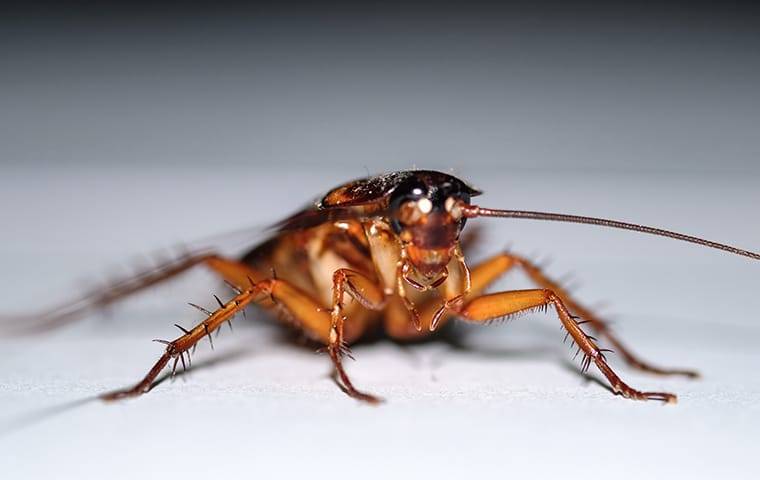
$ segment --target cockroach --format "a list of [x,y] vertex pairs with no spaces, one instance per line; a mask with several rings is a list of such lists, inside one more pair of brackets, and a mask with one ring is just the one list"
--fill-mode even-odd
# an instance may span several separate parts
[[[143,379],[133,386],[100,395],[108,401],[141,395],[151,390],[159,374],[170,364],[173,375],[179,366],[189,368],[194,347],[205,337],[212,343],[212,334],[252,304],[275,314],[285,324],[322,345],[331,360],[337,384],[350,397],[374,404],[381,398],[358,390],[344,370],[343,359],[351,354],[348,346],[378,328],[394,340],[413,340],[430,336],[454,317],[478,324],[535,310],[553,310],[581,357],[581,371],[586,372],[592,364],[605,376],[615,394],[630,399],[675,402],[677,397],[673,393],[641,391],[626,384],[606,361],[611,350],[599,347],[605,341],[630,367],[655,374],[698,377],[697,371],[662,368],[640,359],[621,342],[602,319],[579,302],[527,258],[505,250],[472,267],[468,266],[459,238],[468,219],[491,217],[567,222],[617,228],[672,238],[760,260],[758,253],[667,230],[606,219],[555,213],[484,208],[470,202],[480,191],[448,173],[413,169],[355,180],[332,189],[312,205],[272,226],[268,238],[239,258],[228,258],[212,251],[188,253],[182,257],[40,315],[30,329],[57,326],[167,280],[195,266],[205,265],[233,288],[235,295],[225,301],[215,297],[219,307],[211,311],[191,303],[207,317],[190,330],[177,325],[182,335],[165,343],[165,350]],[[513,269],[521,269],[537,287],[533,289],[483,293],[495,280]],[[586,326],[600,337],[600,341],[586,333]]]

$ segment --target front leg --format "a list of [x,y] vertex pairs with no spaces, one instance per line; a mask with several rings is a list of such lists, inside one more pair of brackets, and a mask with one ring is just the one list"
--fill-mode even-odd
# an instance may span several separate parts
[[582,361],[582,370],[586,371],[593,362],[599,370],[608,380],[614,392],[627,398],[639,400],[657,400],[675,404],[677,398],[675,394],[660,392],[645,392],[634,389],[621,380],[608,364],[604,355],[604,350],[599,348],[592,337],[585,334],[560,296],[551,290],[543,289],[510,291],[479,296],[468,301],[458,312],[465,320],[482,323],[495,318],[513,315],[524,312],[553,306],[564,328],[584,355]]
[[344,340],[344,329],[346,318],[343,313],[346,293],[367,309],[379,311],[384,308],[386,301],[382,288],[376,285],[373,280],[361,273],[350,269],[341,268],[335,271],[333,277],[333,292],[331,316],[331,325],[328,337],[327,350],[334,364],[336,372],[345,393],[354,398],[371,403],[378,403],[382,400],[375,396],[357,390],[346,373],[342,363],[343,355],[350,354]]
[[[210,315],[191,330],[182,329],[184,334],[171,342],[161,342],[166,344],[166,350],[141,381],[132,387],[107,393],[100,396],[103,400],[115,400],[142,395],[150,390],[161,371],[173,360],[172,373],[176,370],[179,361],[183,367],[189,366],[191,352],[196,344],[206,336],[211,341],[211,334],[251,303],[274,303],[277,307],[288,313],[288,317],[294,325],[310,338],[329,346],[332,328],[330,313],[310,295],[284,280],[271,278],[257,282],[250,280],[248,288],[239,288],[238,294],[229,301],[223,304],[214,312],[206,312]],[[358,324],[350,336],[360,336],[367,324]],[[352,396],[368,401],[378,401],[375,397],[363,394],[367,397]],[[245,278],[246,274],[245,270],[238,270],[238,274]],[[351,385],[343,371],[344,383]],[[346,393],[352,393],[343,388]]]

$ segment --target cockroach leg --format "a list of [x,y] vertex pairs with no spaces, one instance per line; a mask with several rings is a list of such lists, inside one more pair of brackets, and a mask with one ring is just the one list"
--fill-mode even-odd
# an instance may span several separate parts
[[[472,287],[470,293],[464,297],[469,300],[480,294],[489,285],[515,267],[520,267],[537,286],[554,291],[572,313],[581,317],[596,332],[607,341],[617,354],[630,366],[636,369],[650,373],[661,375],[680,375],[692,378],[699,378],[699,373],[693,370],[677,369],[668,369],[655,366],[640,359],[634,354],[616,337],[607,324],[587,308],[574,299],[561,285],[544,274],[542,270],[523,257],[509,252],[497,254],[479,264],[472,269],[471,276]],[[441,306],[439,301],[431,301],[420,307],[421,324],[429,326]],[[439,320],[443,324],[453,313],[449,311],[444,311]]]
[[661,368],[648,363],[640,359],[625,346],[613,333],[606,322],[602,320],[591,311],[579,303],[557,282],[546,276],[541,268],[522,257],[508,253],[504,254],[516,265],[520,267],[537,286],[547,289],[552,290],[573,313],[579,316],[588,323],[591,328],[608,341],[616,353],[620,355],[629,366],[639,370],[658,375],[680,375],[692,378],[697,378],[701,375],[694,370]]
[[156,267],[144,270],[131,277],[112,282],[109,286],[91,291],[79,298],[37,314],[31,314],[18,318],[11,318],[3,321],[2,330],[12,333],[31,333],[56,328],[75,321],[94,311],[101,310],[129,296],[174,277],[205,261],[212,254],[187,254],[176,260],[164,262]]
[[333,292],[330,329],[327,348],[334,365],[342,390],[350,396],[357,399],[371,403],[377,403],[381,401],[378,397],[358,391],[353,385],[343,367],[342,357],[350,354],[344,339],[344,326],[346,319],[343,313],[344,295],[349,294],[367,309],[379,311],[384,308],[386,299],[382,288],[376,285],[373,280],[359,272],[342,268],[335,271],[333,277]]
[[157,377],[171,359],[174,359],[172,374],[174,372],[180,359],[185,363],[184,356],[194,346],[206,336],[211,343],[211,333],[230,320],[265,291],[272,289],[272,280],[264,280],[244,290],[229,301],[223,304],[195,327],[171,342],[159,341],[167,345],[164,353],[141,381],[131,388],[119,390],[101,395],[101,399],[108,401],[141,395],[148,392],[153,385]]
[[357,400],[369,403],[370,404],[377,404],[382,403],[383,399],[381,398],[358,390],[354,387],[344,369],[340,357],[335,355],[331,351],[331,357],[333,360],[335,367],[335,373],[333,377],[341,390],[347,395]]
[[479,296],[468,301],[457,313],[466,320],[473,322],[483,323],[496,318],[514,315],[524,312],[553,306],[564,328],[583,354],[581,368],[585,373],[593,362],[599,370],[608,380],[614,392],[624,397],[637,400],[657,400],[675,404],[677,398],[674,394],[661,392],[645,392],[634,389],[621,380],[608,364],[604,355],[604,350],[599,348],[593,338],[587,335],[582,329],[558,294],[548,289],[534,289],[503,292]]
[[372,279],[359,272],[350,269],[340,268],[334,272],[333,277],[331,323],[328,348],[333,349],[340,349],[344,343],[344,327],[345,317],[343,312],[346,293],[358,301],[361,305],[370,310],[381,311],[385,305],[385,296],[381,287],[377,286]]
[[227,281],[237,286],[247,285],[246,277],[263,278],[260,274],[245,264],[207,252],[207,253],[186,254],[175,260],[166,262],[154,268],[143,271],[132,277],[123,279],[105,288],[92,291],[78,299],[37,314],[33,314],[3,319],[0,330],[13,334],[30,333],[56,328],[80,319],[90,313],[104,309],[130,296],[173,278],[200,264],[204,264]]
[[[185,334],[170,342],[166,342],[167,347],[164,353],[141,381],[131,388],[108,393],[101,396],[102,400],[116,400],[140,395],[149,391],[160,373],[172,359],[182,361],[182,354],[188,354],[205,337],[211,337],[211,333],[230,320],[252,302],[270,302],[270,297],[277,306],[285,310],[297,325],[306,335],[327,345],[330,345],[330,333],[332,329],[332,314],[303,291],[284,280],[276,279],[268,279],[258,282],[249,281],[247,288],[233,282],[242,292],[214,311],[207,318]],[[380,402],[379,398],[359,391],[353,386],[342,365],[340,356],[331,350],[331,358],[335,366],[336,373],[341,382],[341,388],[352,397],[372,403]],[[349,276],[357,291],[366,292],[370,280],[363,281],[353,276]],[[364,333],[365,323],[353,327],[348,340],[353,340]],[[234,263],[227,263],[227,278],[233,277]],[[235,275],[244,275],[246,271],[240,270]]]

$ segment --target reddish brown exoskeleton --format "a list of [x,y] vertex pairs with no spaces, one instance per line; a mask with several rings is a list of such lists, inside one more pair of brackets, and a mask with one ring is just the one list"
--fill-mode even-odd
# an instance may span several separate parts
[[[237,294],[225,303],[217,297],[218,307],[214,312],[195,306],[206,313],[208,317],[189,331],[179,326],[183,335],[166,343],[166,350],[142,381],[129,388],[101,395],[106,401],[148,393],[161,371],[172,361],[172,370],[188,366],[194,346],[253,303],[271,312],[308,337],[324,345],[332,361],[340,387],[351,397],[374,403],[379,398],[356,389],[342,367],[348,346],[378,326],[392,339],[407,340],[429,336],[454,316],[477,324],[531,310],[553,308],[563,328],[582,354],[581,368],[585,372],[593,363],[609,382],[615,393],[631,399],[676,402],[674,393],[640,391],[627,385],[609,366],[598,340],[584,332],[583,323],[605,340],[630,366],[656,374],[698,376],[694,371],[658,368],[636,357],[614,335],[599,317],[571,297],[562,287],[524,257],[504,251],[471,268],[466,263],[459,237],[468,219],[480,217],[503,217],[583,223],[655,234],[727,251],[757,260],[760,254],[665,230],[602,219],[550,213],[488,209],[470,204],[471,198],[481,193],[457,178],[441,172],[420,170],[399,172],[358,180],[332,189],[315,204],[277,224],[270,238],[239,259],[227,258],[212,252],[191,254],[39,316],[31,327],[38,328],[59,325],[179,274],[202,263],[226,281]],[[521,268],[539,288],[484,294],[486,287],[513,268]]]

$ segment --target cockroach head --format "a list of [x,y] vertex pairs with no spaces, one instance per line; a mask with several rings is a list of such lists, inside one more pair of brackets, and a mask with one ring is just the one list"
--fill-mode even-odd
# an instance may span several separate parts
[[471,197],[481,193],[477,190],[471,187],[461,180],[448,174],[432,171],[417,171],[396,186],[390,198],[389,209],[389,220],[394,231],[408,247],[409,257],[422,273],[434,274],[442,269],[450,259],[451,249],[456,245],[460,233],[466,222],[462,206],[469,205]]

